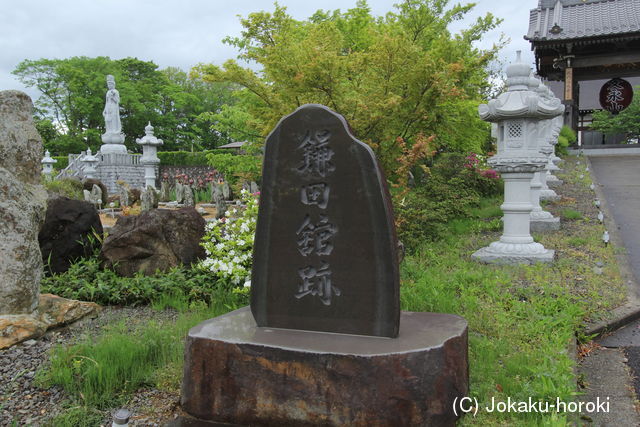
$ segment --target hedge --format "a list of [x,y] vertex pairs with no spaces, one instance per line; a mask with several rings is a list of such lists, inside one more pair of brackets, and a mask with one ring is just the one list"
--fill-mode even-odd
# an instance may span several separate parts
[[220,149],[215,149],[206,151],[192,152],[184,151],[160,152],[156,153],[160,160],[160,165],[171,166],[207,166],[209,165],[207,157],[208,154],[224,154],[222,153],[230,154],[230,150]]

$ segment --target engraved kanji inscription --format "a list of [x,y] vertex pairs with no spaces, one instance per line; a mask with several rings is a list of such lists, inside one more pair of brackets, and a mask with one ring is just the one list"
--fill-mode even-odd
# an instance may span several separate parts
[[324,305],[331,305],[333,295],[340,296],[341,292],[338,288],[332,285],[331,278],[331,272],[329,264],[323,261],[321,267],[316,269],[312,266],[308,266],[304,268],[299,269],[298,273],[302,281],[298,288],[298,292],[294,296],[299,299],[307,295],[318,296]]
[[318,183],[309,185],[301,187],[301,200],[303,204],[308,205],[317,205],[319,208],[324,209],[327,207],[330,189],[330,187],[325,183]]
[[303,152],[303,160],[297,170],[301,173],[307,175],[318,175],[323,178],[335,170],[335,166],[330,161],[335,152],[329,146],[329,142],[331,134],[328,130],[313,131],[308,130],[305,134],[299,147]]
[[337,227],[329,222],[327,215],[320,215],[320,220],[317,224],[313,224],[309,215],[306,215],[302,224],[299,228],[296,233],[299,238],[297,242],[299,251],[303,256],[307,256],[313,253],[317,255],[329,255],[333,249],[333,245],[330,240],[337,231]]

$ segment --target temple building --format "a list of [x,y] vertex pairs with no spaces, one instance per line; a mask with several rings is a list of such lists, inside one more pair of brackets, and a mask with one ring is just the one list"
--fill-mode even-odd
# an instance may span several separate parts
[[605,109],[612,111],[623,109],[630,102],[635,88],[636,96],[640,96],[640,42],[640,0],[538,0],[538,8],[531,10],[528,33],[524,38],[530,42],[535,56],[537,72],[566,106],[565,123],[577,131],[581,145],[607,145],[625,142],[627,135],[604,135],[589,128],[594,110]]

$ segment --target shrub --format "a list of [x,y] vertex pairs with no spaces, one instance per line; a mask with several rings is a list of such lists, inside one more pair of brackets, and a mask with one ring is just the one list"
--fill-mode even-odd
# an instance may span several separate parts
[[61,178],[63,179],[43,180],[43,183],[47,191],[63,196],[68,197],[74,199],[84,200],[83,188],[83,184],[80,180],[72,178]]
[[577,137],[575,133],[571,128],[567,126],[563,126],[559,134],[558,138],[558,142],[555,147],[555,151],[556,155],[567,155],[569,146],[577,141]]
[[67,272],[43,278],[41,285],[42,292],[49,292],[67,298],[94,302],[105,305],[144,305],[160,299],[165,295],[180,295],[185,297],[188,302],[201,301],[210,302],[212,290],[221,286],[230,287],[228,282],[214,276],[209,272],[184,266],[171,269],[167,272],[153,276],[137,275],[131,278],[120,277],[114,272],[108,269],[102,269],[97,254],[92,257],[78,261],[71,265]]
[[202,244],[208,257],[199,264],[200,268],[213,272],[219,277],[236,285],[243,283],[250,279],[252,263],[252,254],[258,211],[258,197],[244,190],[241,193],[242,200],[246,203],[246,208],[240,211],[234,208],[226,212],[224,217],[214,222],[207,224],[206,231]]
[[478,206],[481,196],[493,196],[501,193],[502,183],[495,171],[486,168],[483,158],[476,154],[465,155],[452,153],[440,155],[430,170],[423,183],[412,189],[395,203],[396,223],[398,227],[398,236],[408,250],[413,250],[421,241],[437,239],[443,235],[447,223],[454,218],[467,215],[472,207]]

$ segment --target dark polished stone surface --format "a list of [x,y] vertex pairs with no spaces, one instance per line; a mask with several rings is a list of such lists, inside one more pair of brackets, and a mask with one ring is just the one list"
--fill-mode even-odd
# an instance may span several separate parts
[[371,149],[350,134],[347,123],[340,115],[321,105],[305,105],[283,119],[269,136],[266,143],[259,217],[254,250],[251,309],[259,326],[391,337],[397,336],[399,317],[399,274],[396,239],[391,205],[385,180]]
[[204,322],[191,329],[187,337],[181,405],[184,411],[197,419],[246,425],[289,426],[309,425],[392,426],[434,425],[442,426],[455,425],[456,417],[451,406],[455,398],[468,395],[467,323],[462,317],[447,314],[402,312],[399,337],[395,339],[258,327],[248,309],[244,308]]

